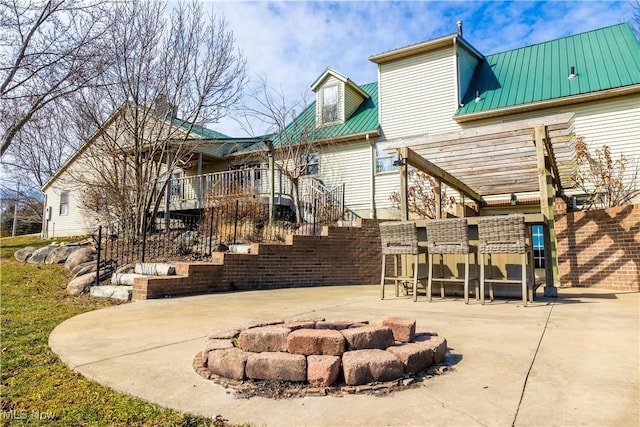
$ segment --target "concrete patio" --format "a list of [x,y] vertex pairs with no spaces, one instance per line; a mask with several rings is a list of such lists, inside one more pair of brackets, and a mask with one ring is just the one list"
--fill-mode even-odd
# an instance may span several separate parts
[[[473,300],[466,306],[461,298],[438,300],[428,304],[423,294],[415,303],[408,297],[380,299],[378,286],[365,285],[249,291],[137,302],[83,314],[63,322],[51,333],[49,345],[69,367],[111,388],[181,411],[212,417],[220,415],[232,422],[271,426],[290,425],[330,426],[337,425],[529,426],[637,426],[640,422],[640,294],[578,288],[559,289],[559,298],[540,298],[525,309],[517,299],[495,301],[483,306]],[[261,398],[239,399],[222,387],[197,375],[192,368],[192,361],[210,331],[251,321],[301,317],[324,317],[328,319],[362,319],[377,323],[390,316],[416,318],[418,331],[435,331],[448,340],[453,372],[426,380],[418,387],[400,391],[387,396],[356,395],[317,397],[276,400]]]

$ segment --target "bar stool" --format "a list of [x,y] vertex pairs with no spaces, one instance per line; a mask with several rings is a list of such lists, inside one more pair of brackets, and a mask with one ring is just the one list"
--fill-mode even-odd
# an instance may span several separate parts
[[[425,278],[419,277],[418,266],[418,258],[420,253],[426,253],[426,248],[418,246],[418,241],[417,228],[415,222],[404,221],[402,222],[384,222],[379,224],[382,249],[381,294],[381,299],[384,299],[384,292],[385,282],[393,280],[395,284],[395,295],[398,296],[400,283],[412,282],[414,301],[417,301],[417,281]],[[397,258],[402,255],[413,255],[413,274],[409,275],[409,271],[410,263],[408,259],[406,264],[400,268],[400,273],[398,266],[403,263]],[[392,255],[394,259],[394,276],[388,276],[386,271],[387,255]]]
[[[469,244],[467,219],[434,219],[426,222],[428,258],[428,301],[432,302],[432,280],[440,281],[441,287],[441,297],[445,298],[445,282],[464,282],[464,298],[465,304],[468,304],[469,298],[469,280],[474,280],[477,282],[477,278],[470,279],[470,254],[475,252],[477,261],[477,247]],[[465,265],[464,276],[461,280],[457,277],[444,278],[444,271],[441,271],[441,278],[433,278],[433,255],[440,254],[441,266],[445,254],[461,254],[465,255]],[[478,287],[476,283],[476,297],[478,294]]]
[[[535,277],[533,262],[533,254],[531,250],[531,245],[527,244],[526,238],[527,232],[524,215],[515,215],[484,217],[478,219],[478,229],[480,261],[480,295],[482,304],[484,304],[485,296],[484,290],[485,282],[489,283],[489,292],[490,300],[493,301],[493,283],[521,284],[523,305],[527,307],[527,300],[533,300],[533,287],[528,285],[527,263],[529,267],[529,274],[533,281]],[[485,278],[484,259],[486,254],[490,256],[494,254],[520,254],[521,278],[517,280],[506,277],[502,279]]]

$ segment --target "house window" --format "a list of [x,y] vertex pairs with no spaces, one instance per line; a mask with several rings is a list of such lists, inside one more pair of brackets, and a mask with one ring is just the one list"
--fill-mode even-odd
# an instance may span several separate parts
[[397,169],[393,164],[395,157],[387,152],[381,149],[377,143],[376,146],[376,173],[395,172]]
[[543,225],[533,225],[532,228],[533,250],[534,252],[534,264],[536,269],[541,269],[545,268],[544,238]]
[[69,191],[66,191],[66,190],[61,192],[60,197],[60,206],[59,213],[61,216],[64,215],[68,215],[69,211]]
[[329,123],[338,121],[338,87],[334,85],[332,86],[327,86],[322,89],[322,123]]
[[317,153],[313,152],[306,155],[307,156],[302,156],[300,164],[303,169],[303,175],[317,175],[319,172],[319,157]]

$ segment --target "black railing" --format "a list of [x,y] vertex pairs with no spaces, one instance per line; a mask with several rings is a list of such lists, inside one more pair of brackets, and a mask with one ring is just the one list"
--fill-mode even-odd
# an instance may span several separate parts
[[235,199],[222,202],[199,213],[189,214],[172,213],[166,217],[164,213],[145,217],[140,231],[136,231],[136,223],[133,219],[100,226],[94,235],[97,249],[97,263],[99,267],[107,264],[118,267],[137,262],[195,261],[207,259],[215,251],[225,251],[233,244],[248,244],[256,242],[284,242],[288,233],[319,233],[323,225],[335,222],[340,217],[335,214],[328,215],[326,210],[320,209],[316,200],[312,209],[312,217],[307,219],[307,224],[295,225],[295,216],[289,208],[279,207],[275,213],[276,220],[269,223],[269,205],[252,199]]

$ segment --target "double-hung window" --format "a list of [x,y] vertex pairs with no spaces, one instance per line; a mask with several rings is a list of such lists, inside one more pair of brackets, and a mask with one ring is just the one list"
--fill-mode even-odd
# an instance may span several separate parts
[[333,85],[331,86],[327,86],[322,89],[322,123],[330,123],[338,121],[338,86]]
[[60,202],[59,213],[61,216],[66,215],[68,215],[69,211],[69,190],[65,190],[60,193]]

